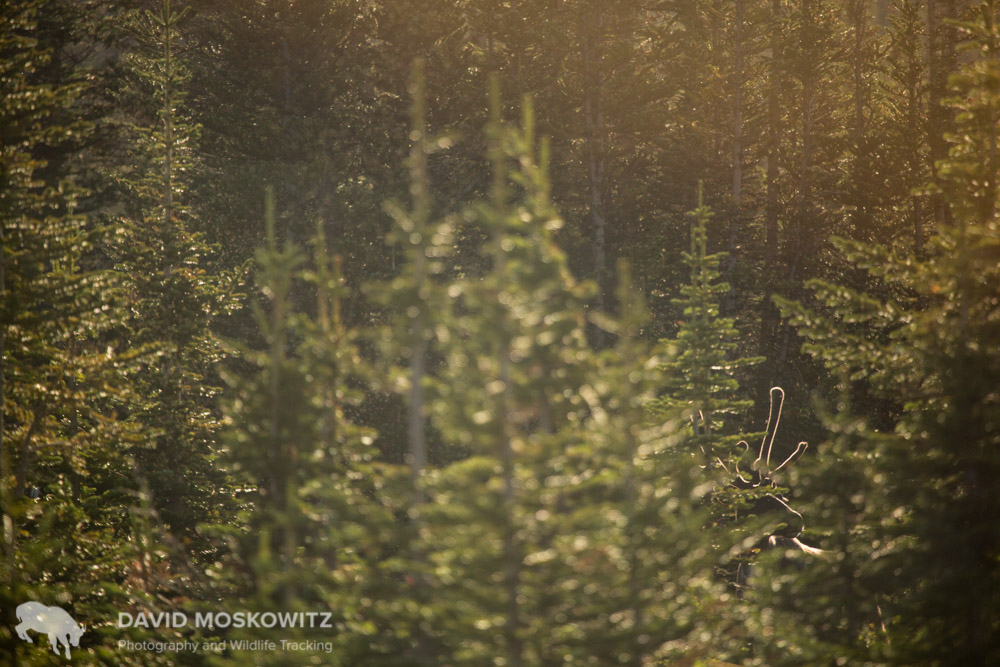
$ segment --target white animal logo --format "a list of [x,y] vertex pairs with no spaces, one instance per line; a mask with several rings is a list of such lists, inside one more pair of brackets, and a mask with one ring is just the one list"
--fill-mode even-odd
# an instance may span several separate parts
[[34,643],[27,633],[28,629],[47,635],[53,652],[59,654],[58,645],[62,644],[65,649],[65,658],[70,659],[70,645],[77,647],[84,630],[63,608],[46,606],[38,602],[31,601],[19,605],[16,610],[16,615],[19,623],[15,628],[19,638]]

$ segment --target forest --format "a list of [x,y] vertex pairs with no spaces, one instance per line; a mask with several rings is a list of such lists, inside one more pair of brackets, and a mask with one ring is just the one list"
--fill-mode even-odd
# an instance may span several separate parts
[[1000,0],[0,0],[0,665],[665,666],[1000,665]]

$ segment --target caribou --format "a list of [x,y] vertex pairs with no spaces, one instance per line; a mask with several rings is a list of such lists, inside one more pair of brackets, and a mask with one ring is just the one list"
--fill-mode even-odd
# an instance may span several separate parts
[[[756,544],[756,548],[763,549],[781,546],[795,548],[808,556],[826,559],[833,557],[831,552],[805,544],[800,539],[805,530],[804,516],[789,504],[789,499],[779,493],[776,476],[792,467],[808,448],[808,442],[800,441],[793,451],[776,467],[772,468],[772,452],[780,423],[785,394],[781,387],[775,386],[770,389],[768,418],[763,437],[750,470],[745,472],[740,469],[739,460],[750,452],[750,444],[744,439],[735,445],[742,448],[742,454],[733,460],[731,468],[718,457],[717,462],[730,478],[729,485],[740,490],[759,489],[768,491],[759,497],[750,510],[750,514],[760,515],[778,512],[783,514],[785,520],[780,528],[763,536]],[[737,587],[742,589],[749,577],[749,567],[741,564],[737,571]]]

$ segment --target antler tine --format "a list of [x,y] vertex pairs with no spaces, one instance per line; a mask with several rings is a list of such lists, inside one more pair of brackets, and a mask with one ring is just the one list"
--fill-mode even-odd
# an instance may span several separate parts
[[[769,395],[769,414],[764,436],[761,443],[758,457],[755,462],[755,466],[759,476],[763,476],[761,469],[760,463],[763,458],[764,466],[769,468],[769,464],[771,452],[779,424],[785,395],[784,390],[780,387],[776,386],[771,388]],[[774,398],[776,391],[780,397],[776,413],[774,406]],[[775,424],[772,430],[772,420]],[[767,440],[770,433],[770,441]]]
[[787,457],[771,474],[775,474],[779,472],[787,466],[792,464],[804,453],[808,446],[808,442],[802,441],[797,446],[794,452]]
[[720,457],[716,457],[717,462],[722,468],[726,473],[727,475],[731,475],[732,474],[729,469],[725,464]]
[[808,545],[802,542],[797,537],[790,539],[792,543],[803,552],[809,555],[821,558],[828,561],[836,561],[836,556],[833,552]]
[[770,471],[770,458],[775,438],[779,427],[785,396],[784,390],[780,387],[773,387],[771,390],[772,397],[776,389],[779,395],[779,399],[775,421],[770,440],[767,449],[767,455],[765,459],[765,465]]
[[773,393],[769,395],[770,401],[768,417],[764,435],[759,449],[758,456],[755,460],[753,466],[755,471],[757,471],[759,476],[760,464],[764,455],[765,444],[767,439],[768,433],[770,432],[771,422],[773,415]]
[[[748,479],[744,478],[740,472],[739,467],[739,459],[736,459],[734,466],[735,474],[738,479],[744,483],[749,484],[752,482]],[[741,445],[744,447],[744,453],[749,450],[749,445],[744,439],[735,444],[737,447]]]

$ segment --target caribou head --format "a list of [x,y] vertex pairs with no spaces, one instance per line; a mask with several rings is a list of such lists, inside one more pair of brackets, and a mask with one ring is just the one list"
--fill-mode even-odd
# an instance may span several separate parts
[[[807,554],[815,556],[824,556],[830,553],[805,544],[799,540],[805,527],[802,515],[788,504],[788,499],[779,493],[775,477],[792,466],[808,448],[807,442],[799,442],[794,451],[775,468],[771,467],[772,450],[780,422],[785,393],[782,387],[771,387],[769,396],[770,402],[767,425],[755,459],[746,475],[740,469],[738,457],[732,464],[732,471],[720,459],[716,459],[731,478],[730,485],[739,489],[760,489],[768,491],[759,496],[750,511],[754,514],[781,512],[787,518],[781,529],[767,535],[765,543],[769,546],[786,545],[795,547]],[[736,444],[743,449],[741,459],[750,451],[750,445],[744,440]]]

